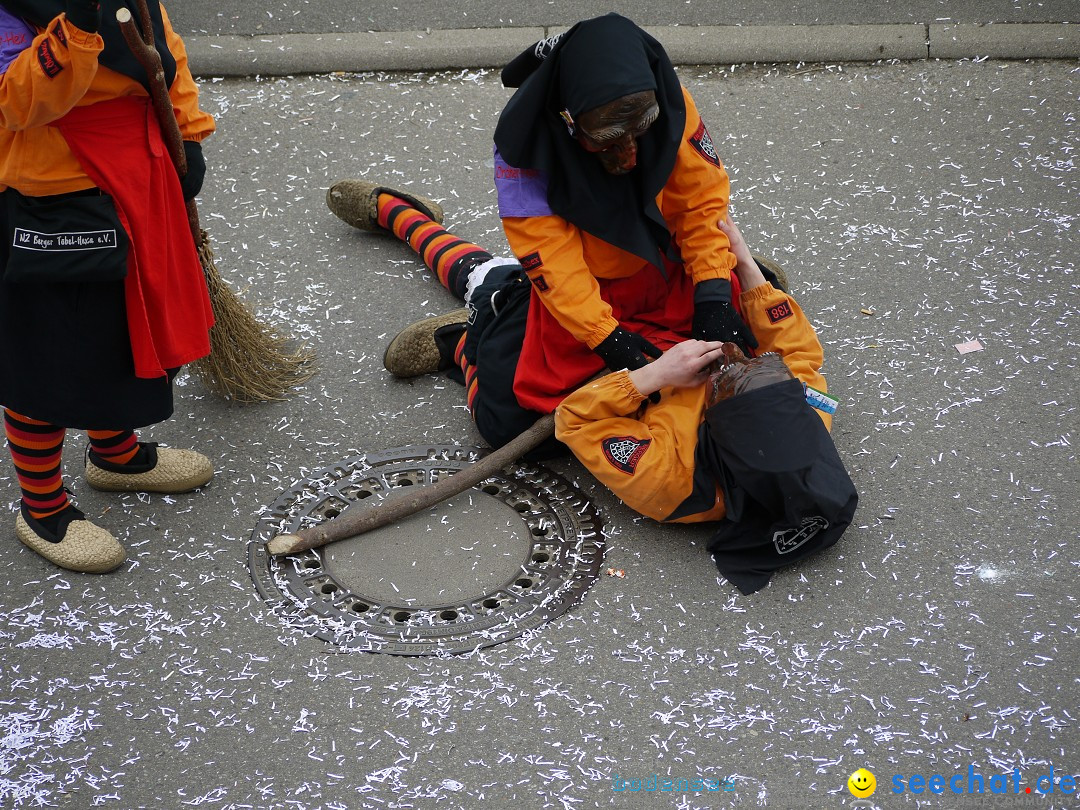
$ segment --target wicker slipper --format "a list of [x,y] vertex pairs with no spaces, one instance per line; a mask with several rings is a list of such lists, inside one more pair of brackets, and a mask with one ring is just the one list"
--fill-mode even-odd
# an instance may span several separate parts
[[16,517],[16,535],[21,542],[41,556],[60,567],[79,572],[90,573],[103,573],[111,570],[123,563],[126,558],[125,550],[112,534],[84,518],[81,512],[73,510],[72,520],[58,530],[62,538],[59,542],[52,542],[55,538],[49,537],[46,529],[32,519],[28,519],[21,510]]
[[326,199],[328,207],[334,214],[347,223],[359,229],[371,232],[387,232],[378,223],[378,196],[382,193],[387,193],[405,200],[436,222],[442,223],[444,214],[442,207],[428,198],[407,192],[403,190],[358,179],[344,179],[334,184],[327,192]]
[[773,261],[764,257],[754,254],[753,257],[759,266],[768,281],[783,291],[790,293],[787,274],[780,265]]
[[92,488],[102,491],[125,492],[149,492],[175,494],[189,492],[208,483],[214,475],[212,464],[206,456],[193,450],[158,447],[152,443],[143,443],[153,453],[147,469],[137,472],[124,470],[123,465],[112,465],[102,461],[95,462],[92,456],[87,458],[85,466],[85,480]]
[[430,317],[412,324],[400,332],[390,343],[383,357],[384,367],[395,376],[405,378],[436,372],[447,366],[443,358],[435,339],[435,333],[443,327],[467,323],[469,311],[466,307],[443,315]]

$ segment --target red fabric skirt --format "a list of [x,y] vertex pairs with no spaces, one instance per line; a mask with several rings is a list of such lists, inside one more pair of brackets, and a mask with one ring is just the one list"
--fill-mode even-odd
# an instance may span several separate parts
[[[562,327],[542,302],[534,288],[531,296],[523,345],[514,380],[514,393],[522,407],[542,413],[552,412],[566,396],[605,367],[599,356]],[[682,264],[669,263],[665,275],[652,265],[632,276],[616,279],[598,279],[601,298],[611,306],[613,315],[623,328],[641,335],[663,350],[692,337],[694,285]],[[740,291],[737,276],[731,274],[733,300],[737,302]]]
[[128,327],[136,378],[152,379],[165,376],[166,372],[209,354],[209,330],[214,321],[203,270],[192,237],[179,180],[165,146],[151,104],[147,98],[125,97],[74,109],[55,123],[90,180],[112,197],[131,244],[124,287]]

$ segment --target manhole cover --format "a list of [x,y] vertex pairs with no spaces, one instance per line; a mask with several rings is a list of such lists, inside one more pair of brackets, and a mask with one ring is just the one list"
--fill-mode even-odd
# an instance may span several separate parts
[[351,649],[407,655],[465,652],[500,643],[535,629],[576,605],[600,572],[604,549],[601,518],[585,495],[564,478],[540,466],[518,463],[447,501],[393,525],[289,557],[272,557],[264,545],[277,534],[294,532],[334,516],[364,499],[379,499],[395,488],[428,484],[469,466],[486,452],[475,448],[422,445],[351,457],[330,466],[280,495],[255,527],[249,548],[249,564],[259,596],[289,617],[290,623],[320,638]]

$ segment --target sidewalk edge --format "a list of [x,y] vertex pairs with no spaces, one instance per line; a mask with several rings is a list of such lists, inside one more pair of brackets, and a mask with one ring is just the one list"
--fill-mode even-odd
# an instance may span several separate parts
[[[676,64],[736,64],[752,62],[864,62],[884,59],[969,58],[1016,59],[1033,58],[1080,59],[1080,25],[1060,23],[932,24],[915,23],[886,25],[699,26],[668,26],[647,28],[665,47]],[[340,72],[427,71],[500,67],[537,40],[558,29],[525,27],[454,30],[240,36],[188,36],[186,42],[191,68],[199,76],[289,75]]]

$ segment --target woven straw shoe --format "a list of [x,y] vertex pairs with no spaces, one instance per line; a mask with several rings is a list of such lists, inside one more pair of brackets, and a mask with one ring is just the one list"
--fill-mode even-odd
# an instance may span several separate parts
[[20,541],[38,554],[56,565],[73,571],[89,573],[102,573],[112,570],[124,562],[126,553],[122,545],[106,530],[85,519],[74,520],[67,525],[62,541],[58,543],[49,542],[32,528],[20,511],[16,518],[16,535]]
[[440,371],[444,366],[444,362],[435,338],[436,331],[445,326],[456,324],[466,324],[470,311],[466,308],[462,308],[443,315],[430,317],[414,323],[402,330],[390,343],[383,357],[384,367],[395,376],[405,378]]
[[97,490],[119,492],[150,492],[174,494],[191,491],[209,482],[215,472],[207,457],[193,450],[164,448],[147,445],[156,451],[156,462],[150,469],[143,472],[121,472],[103,468],[94,462],[93,458],[87,458],[84,477],[90,486]]
[[769,278],[770,272],[776,279],[780,288],[785,292],[790,292],[787,275],[781,266],[774,261],[753,253],[753,257],[763,272],[769,282],[773,284],[773,279]]
[[357,179],[344,179],[334,184],[327,192],[326,199],[328,207],[334,214],[347,223],[362,230],[373,232],[388,232],[378,224],[378,197],[380,193],[386,193],[400,198],[410,203],[434,221],[442,224],[444,213],[442,207],[428,198],[388,186]]

